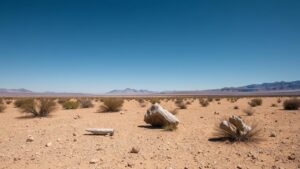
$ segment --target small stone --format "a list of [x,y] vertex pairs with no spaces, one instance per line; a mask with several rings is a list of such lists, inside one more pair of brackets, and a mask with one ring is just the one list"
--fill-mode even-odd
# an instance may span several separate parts
[[129,162],[127,163],[127,167],[133,168],[132,167],[135,165],[133,163]]
[[73,136],[77,136],[77,134],[75,133],[73,133]]
[[239,165],[238,164],[236,168],[238,169],[242,169],[243,168]]
[[289,155],[288,158],[290,160],[295,160],[296,158],[295,154],[293,153]]
[[132,147],[131,151],[129,152],[131,153],[135,153],[135,154],[139,153],[140,149],[137,147]]
[[81,116],[77,114],[78,115],[76,115],[73,117],[76,121],[76,119],[80,119],[81,117]]
[[49,142],[44,146],[49,147],[53,146],[52,145],[52,144],[53,143]]
[[96,164],[98,161],[98,159],[91,159],[89,163],[92,164]]
[[276,133],[274,132],[273,131],[270,135],[270,137],[276,137]]
[[26,140],[26,142],[33,142],[34,140],[33,136],[29,135]]

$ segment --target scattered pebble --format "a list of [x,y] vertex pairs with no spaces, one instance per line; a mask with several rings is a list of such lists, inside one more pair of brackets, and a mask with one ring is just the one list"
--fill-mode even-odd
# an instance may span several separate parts
[[140,149],[137,147],[132,147],[131,151],[129,152],[131,153],[135,153],[135,154],[139,153]]
[[270,137],[276,137],[276,133],[274,132],[273,131],[270,135]]
[[44,146],[49,147],[53,146],[52,145],[52,144],[53,143],[49,142]]
[[26,142],[33,142],[34,140],[33,136],[29,135],[26,140]]
[[91,164],[96,164],[98,161],[98,159],[92,159],[88,162]]

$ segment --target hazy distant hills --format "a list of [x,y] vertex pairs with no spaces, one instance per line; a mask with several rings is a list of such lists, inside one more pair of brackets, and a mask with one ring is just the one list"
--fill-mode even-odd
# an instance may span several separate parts
[[77,93],[73,93],[41,92],[34,92],[23,88],[19,89],[8,89],[0,88],[0,96],[85,96],[108,95],[164,95],[300,95],[300,81],[296,81],[288,82],[281,81],[281,82],[266,83],[258,84],[254,84],[245,86],[237,87],[227,87],[219,89],[206,90],[188,91],[168,91],[158,92],[146,90],[140,90],[128,88],[121,90],[113,90],[104,94],[95,94]]
[[146,90],[139,90],[128,88],[127,88],[123,90],[113,90],[109,92],[108,92],[105,94],[112,95],[144,95],[157,93],[157,92]]
[[220,89],[222,91],[239,92],[252,92],[267,91],[271,91],[288,90],[299,90],[300,88],[300,81],[287,82],[281,81],[282,82],[265,83],[259,84],[255,84],[239,87],[228,87]]

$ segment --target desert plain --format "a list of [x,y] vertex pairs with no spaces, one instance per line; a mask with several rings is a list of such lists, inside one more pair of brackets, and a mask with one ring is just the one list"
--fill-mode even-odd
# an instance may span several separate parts
[[[148,102],[143,106],[135,100],[125,100],[121,111],[112,113],[101,113],[97,112],[102,102],[93,100],[94,107],[65,110],[58,104],[58,108],[48,117],[37,117],[33,118],[23,113],[11,103],[6,105],[6,109],[0,115],[0,169],[79,169],[83,168],[102,169],[134,168],[139,169],[202,169],[206,168],[219,169],[300,169],[300,110],[283,110],[282,103],[277,103],[278,97],[262,97],[262,105],[253,108],[254,112],[250,117],[242,111],[249,107],[248,102],[253,98],[243,97],[234,102],[224,98],[218,101],[212,100],[206,108],[201,106],[198,99],[188,98],[189,104],[186,109],[178,109],[176,116],[180,122],[177,129],[173,131],[167,131],[163,129],[149,127],[143,120],[145,112],[152,104]],[[256,121],[261,129],[261,140],[252,142],[209,141],[214,135],[215,129],[220,120],[231,115],[237,115],[246,121]],[[106,128],[115,128],[114,136],[105,136],[89,135],[84,129],[93,127]],[[169,110],[173,110],[177,107],[172,99],[162,99],[160,105]],[[138,153],[131,153],[132,148],[138,149]],[[283,101],[289,97],[280,97]],[[278,106],[271,107],[272,103]],[[28,141],[29,136],[32,140]]]

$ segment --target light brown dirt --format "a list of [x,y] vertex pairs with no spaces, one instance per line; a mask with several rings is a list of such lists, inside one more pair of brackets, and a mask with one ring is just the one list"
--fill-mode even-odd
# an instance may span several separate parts
[[[263,98],[263,105],[255,108],[254,116],[245,116],[242,110],[248,107],[249,98],[239,99],[236,103],[232,103],[223,98],[218,105],[215,100],[207,107],[201,107],[197,99],[184,110],[180,110],[176,116],[180,119],[179,128],[175,131],[169,132],[162,129],[153,129],[144,127],[143,115],[150,104],[143,108],[135,101],[126,101],[121,112],[115,113],[96,113],[100,103],[96,102],[96,107],[87,109],[67,110],[58,109],[48,118],[28,118],[11,104],[7,108],[0,116],[0,169],[47,169],[108,168],[115,169],[119,168],[156,169],[172,168],[176,169],[213,168],[220,169],[247,168],[251,169],[260,168],[280,168],[291,169],[300,167],[300,110],[294,111],[284,111],[281,104],[277,107],[271,107],[271,103],[276,103],[277,98]],[[258,121],[262,129],[263,141],[258,143],[244,143],[212,142],[207,140],[213,136],[214,128],[220,119],[234,114],[239,115],[245,120]],[[92,127],[113,127],[116,131],[113,136],[94,136],[86,135],[85,128]],[[171,110],[175,108],[175,104],[171,101],[167,102],[163,101],[161,105],[167,109]],[[140,153],[130,153],[132,147],[138,147]],[[34,142],[25,142],[30,134],[34,138]],[[276,133],[276,137],[269,137],[272,132]],[[238,110],[233,109],[235,105],[239,106]],[[50,147],[45,145],[51,142]],[[81,116],[76,120],[77,115]]]

